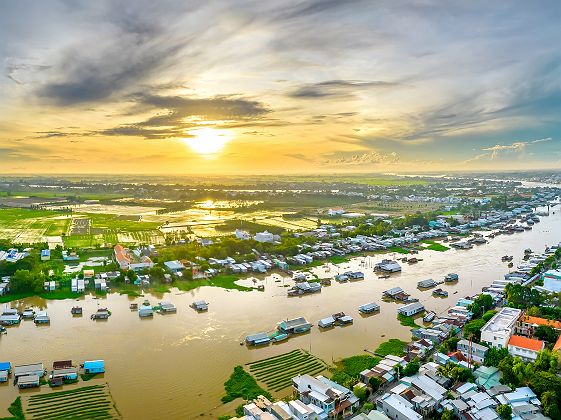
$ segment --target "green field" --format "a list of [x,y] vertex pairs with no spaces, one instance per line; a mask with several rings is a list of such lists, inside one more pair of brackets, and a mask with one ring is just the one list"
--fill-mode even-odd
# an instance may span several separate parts
[[315,376],[327,370],[327,365],[321,360],[301,349],[297,349],[290,352],[279,355],[247,364],[248,371],[259,381],[265,384],[270,391],[275,392],[279,392],[291,385],[293,377],[297,375],[308,374]]
[[117,419],[121,417],[116,408],[108,389],[106,385],[96,385],[71,389],[73,390],[46,393],[42,393],[28,397],[24,405],[25,418],[33,420],[92,419]]

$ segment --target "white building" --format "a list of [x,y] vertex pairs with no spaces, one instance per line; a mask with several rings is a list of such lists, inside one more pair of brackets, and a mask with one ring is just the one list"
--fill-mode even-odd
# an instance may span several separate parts
[[270,243],[274,242],[274,235],[267,231],[263,231],[265,232],[259,232],[255,234],[254,238],[257,242],[266,243]]
[[236,238],[242,240],[248,240],[250,239],[250,235],[248,232],[238,229],[236,229],[235,234]]
[[458,342],[457,348],[467,360],[471,359],[474,362],[479,363],[483,363],[483,362],[488,350],[488,347],[482,345],[477,343],[471,342],[471,343],[467,340],[463,339]]
[[402,306],[398,308],[398,313],[403,315],[406,316],[412,316],[421,312],[425,310],[424,305],[419,302],[415,302],[410,304]]
[[520,357],[523,361],[528,362],[533,362],[537,359],[538,352],[544,350],[545,344],[543,341],[516,335],[513,335],[510,339],[508,343],[508,352],[514,357]]
[[543,279],[544,283],[543,288],[551,292],[557,293],[561,291],[561,270],[549,270],[543,274]]
[[481,343],[494,347],[501,348],[507,348],[510,338],[514,334],[517,321],[523,311],[519,309],[504,307],[485,324],[481,330]]
[[378,411],[385,413],[389,418],[397,420],[421,420],[423,417],[413,410],[413,405],[400,395],[391,394],[385,393],[382,397],[378,399],[376,403]]

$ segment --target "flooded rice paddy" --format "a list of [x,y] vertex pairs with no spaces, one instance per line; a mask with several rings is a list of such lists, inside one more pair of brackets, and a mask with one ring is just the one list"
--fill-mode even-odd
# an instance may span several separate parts
[[[347,263],[317,267],[310,270],[323,279],[351,269],[365,272],[365,280],[340,284],[335,281],[317,294],[288,298],[285,285],[293,283],[286,277],[278,273],[264,276],[265,291],[244,292],[207,287],[189,292],[174,291],[161,295],[146,295],[153,305],[164,299],[172,302],[179,308],[176,314],[162,315],[156,314],[153,319],[142,319],[128,308],[131,301],[142,302],[144,298],[131,298],[114,294],[101,299],[83,297],[79,303],[84,309],[84,317],[71,317],[70,308],[77,304],[75,300],[53,301],[33,298],[2,305],[22,308],[32,306],[48,310],[51,320],[51,326],[37,327],[30,321],[22,321],[21,326],[10,328],[8,334],[0,338],[0,359],[19,364],[43,362],[49,370],[54,360],[72,359],[76,364],[94,358],[105,358],[107,371],[103,378],[90,381],[87,385],[106,382],[123,418],[156,418],[179,419],[200,417],[213,418],[233,411],[238,401],[222,407],[223,383],[237,365],[302,348],[329,363],[339,358],[362,353],[364,349],[372,349],[389,338],[410,339],[409,328],[400,325],[396,318],[396,309],[400,304],[381,301],[382,291],[398,285],[422,302],[427,309],[442,312],[463,296],[477,292],[509,271],[501,256],[514,255],[515,266],[521,261],[525,247],[540,252],[547,246],[561,241],[561,211],[558,205],[549,217],[544,217],[531,231],[510,235],[503,235],[470,250],[449,250],[445,252],[423,251],[416,256],[424,260],[414,265],[402,264],[403,272],[381,280],[371,271],[374,263],[383,259],[382,255],[355,258]],[[311,332],[278,344],[252,349],[240,345],[245,335],[262,331],[271,331],[281,319],[303,316],[317,326],[317,320],[341,311],[353,316],[355,325],[323,331],[314,326]],[[448,298],[433,298],[430,290],[420,292],[416,286],[417,281],[429,278],[440,280],[450,271],[461,275],[458,283],[439,286],[450,292]],[[49,388],[19,392],[11,383],[0,385],[0,406],[5,408],[20,394],[50,392]],[[373,300],[381,305],[381,313],[364,317],[358,313],[358,306]],[[99,307],[107,307],[113,313],[108,321],[92,321],[89,316]],[[197,313],[188,306],[192,301],[201,299],[211,303],[208,313]]]

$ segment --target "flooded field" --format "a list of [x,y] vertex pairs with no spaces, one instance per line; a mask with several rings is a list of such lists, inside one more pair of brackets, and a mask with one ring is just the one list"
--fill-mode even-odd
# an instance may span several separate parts
[[[156,418],[179,419],[200,417],[215,418],[220,414],[232,413],[238,401],[222,406],[223,383],[237,365],[302,348],[329,363],[338,358],[361,353],[390,338],[410,340],[409,328],[400,325],[396,318],[397,303],[382,302],[381,293],[390,287],[399,286],[422,302],[428,309],[442,312],[460,297],[477,292],[510,270],[500,259],[503,254],[514,255],[515,266],[521,261],[525,247],[541,252],[544,247],[561,241],[561,211],[558,205],[549,217],[544,217],[531,231],[495,238],[488,244],[465,251],[452,249],[445,252],[422,251],[418,256],[422,261],[414,265],[403,264],[403,272],[386,279],[377,279],[371,267],[384,256],[359,257],[338,266],[330,265],[311,269],[320,277],[330,277],[348,269],[365,271],[365,280],[324,287],[321,293],[300,297],[287,298],[285,285],[292,283],[278,273],[264,277],[265,291],[243,292],[206,287],[190,292],[174,292],[148,297],[153,305],[162,300],[172,301],[178,308],[177,314],[155,315],[153,319],[140,319],[137,313],[129,310],[130,301],[142,302],[143,298],[131,299],[126,296],[110,295],[102,299],[82,298],[80,302],[84,309],[84,317],[74,319],[69,312],[75,301],[45,301],[41,299],[29,299],[5,305],[20,307],[34,306],[49,310],[51,326],[37,327],[29,320],[9,330],[8,334],[0,338],[0,358],[19,364],[43,362],[48,369],[54,360],[72,359],[76,364],[92,358],[105,358],[107,369],[104,378],[90,381],[87,385],[108,382],[111,394],[124,418]],[[288,317],[304,316],[315,325],[322,318],[341,310],[355,318],[354,325],[322,332],[315,326],[310,333],[290,339],[283,343],[252,350],[239,344],[247,334],[272,330],[279,321]],[[417,281],[429,278],[440,280],[448,272],[457,272],[461,277],[457,284],[441,286],[450,293],[448,299],[433,298],[430,291],[419,291],[416,286]],[[10,384],[0,386],[0,406],[4,409],[21,393]],[[358,306],[373,300],[381,305],[381,313],[366,317],[359,315]],[[113,314],[107,322],[94,322],[88,317],[99,307],[108,307]],[[209,312],[198,314],[187,306],[200,298],[210,302]],[[46,386],[39,391],[24,391],[30,394],[50,392]]]

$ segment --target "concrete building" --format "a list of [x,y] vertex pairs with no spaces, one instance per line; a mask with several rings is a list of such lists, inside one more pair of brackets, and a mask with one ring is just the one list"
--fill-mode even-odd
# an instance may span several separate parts
[[274,235],[267,231],[263,231],[265,232],[259,232],[255,234],[254,238],[257,242],[266,243],[270,243],[274,242]]
[[508,352],[514,357],[520,357],[523,361],[528,362],[532,362],[536,360],[538,352],[544,349],[545,345],[543,341],[517,335],[513,335],[510,339],[508,343]]
[[543,274],[542,278],[544,283],[543,288],[551,292],[557,293],[561,291],[561,270],[549,270]]
[[413,404],[412,404],[400,395],[386,393],[380,398],[376,402],[377,409],[387,415],[389,418],[397,420],[422,420],[422,416],[413,410]]
[[424,305],[419,302],[415,302],[410,304],[402,306],[398,308],[398,313],[403,315],[406,316],[412,316],[421,312],[425,310]]
[[462,354],[466,359],[481,364],[483,362],[489,348],[477,343],[471,342],[471,343],[467,340],[463,339],[458,342],[457,348]]
[[514,335],[516,324],[522,312],[520,309],[504,307],[485,324],[481,330],[481,343],[494,347],[501,348],[507,348],[511,336]]

